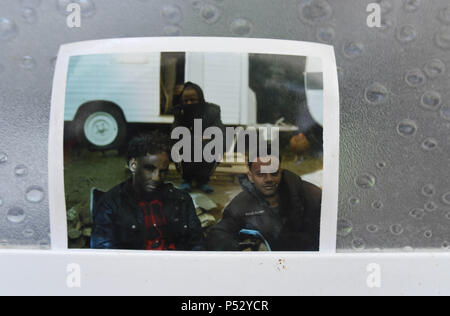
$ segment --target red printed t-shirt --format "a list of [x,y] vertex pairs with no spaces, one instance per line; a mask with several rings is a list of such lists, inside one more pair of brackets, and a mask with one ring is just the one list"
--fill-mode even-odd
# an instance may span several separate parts
[[166,217],[163,211],[163,203],[158,200],[154,200],[150,202],[142,201],[138,204],[143,212],[147,232],[146,245],[146,250],[176,250],[175,245],[168,241],[168,226]]

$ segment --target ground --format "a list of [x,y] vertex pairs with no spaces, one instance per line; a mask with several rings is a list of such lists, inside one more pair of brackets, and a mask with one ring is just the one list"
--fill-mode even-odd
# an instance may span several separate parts
[[[92,224],[90,205],[90,193],[92,188],[97,188],[103,191],[107,191],[125,180],[128,176],[125,159],[115,150],[105,152],[91,151],[84,149],[79,152],[65,152],[64,166],[66,203],[68,214],[69,248],[88,248]],[[242,190],[234,175],[226,174],[215,174],[212,179],[211,184],[217,191],[207,196],[218,204],[218,208],[211,212],[217,222],[221,217],[224,206]],[[321,158],[307,157],[299,164],[295,155],[288,153],[283,156],[282,167],[301,175],[312,173],[323,168],[323,162]],[[177,186],[181,183],[180,178],[176,171],[171,170],[168,181]]]

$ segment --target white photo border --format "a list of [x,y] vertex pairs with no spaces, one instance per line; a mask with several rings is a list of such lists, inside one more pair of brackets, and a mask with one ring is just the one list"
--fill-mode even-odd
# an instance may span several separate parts
[[[266,39],[195,37],[156,37],[154,38],[133,38],[98,40],[69,44],[61,46],[56,63],[51,103],[51,110],[49,132],[48,160],[51,245],[51,250],[68,250],[67,224],[64,179],[63,150],[64,116],[67,77],[69,62],[72,56],[103,54],[166,52],[174,51],[193,52],[244,53],[310,56],[321,59],[323,68],[324,96],[323,100],[324,124],[324,175],[320,240],[320,253],[335,254],[336,249],[338,206],[339,174],[340,107],[338,77],[334,48],[328,45],[306,42]],[[186,256],[195,256],[196,252],[185,252]],[[237,259],[241,256],[232,253]]]

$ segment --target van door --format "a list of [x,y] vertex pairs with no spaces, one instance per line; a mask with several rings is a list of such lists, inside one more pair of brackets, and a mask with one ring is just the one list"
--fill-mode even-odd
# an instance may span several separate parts
[[221,107],[222,115],[222,120],[224,124],[233,125],[247,125],[249,116],[248,113],[249,91],[249,67],[248,54],[218,53],[201,53],[191,52],[186,54],[186,81],[194,82],[202,87],[207,102],[214,103]]

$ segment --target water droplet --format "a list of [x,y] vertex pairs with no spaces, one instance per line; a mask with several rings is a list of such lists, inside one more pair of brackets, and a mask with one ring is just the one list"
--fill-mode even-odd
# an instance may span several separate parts
[[384,169],[386,167],[386,163],[381,161],[382,162],[379,162],[376,164],[377,168],[382,169]]
[[31,24],[35,24],[38,20],[38,15],[35,9],[33,8],[27,8],[29,7],[22,9],[22,16],[27,23]]
[[204,6],[204,2],[200,0],[193,0],[192,3],[192,7],[195,12],[200,13],[203,6]]
[[20,223],[24,221],[25,217],[25,213],[23,209],[18,207],[14,207],[10,209],[7,214],[7,218],[10,222],[15,223]]
[[445,193],[442,197],[442,200],[445,204],[450,205],[450,192]]
[[422,70],[418,69],[415,69],[411,70],[406,73],[405,80],[408,85],[412,87],[418,87],[424,85],[426,82],[426,77]]
[[317,33],[317,37],[319,41],[326,43],[331,43],[334,41],[335,37],[335,31],[333,27],[329,26],[324,26],[326,27],[322,27],[318,28]]
[[26,200],[32,203],[37,203],[41,202],[44,198],[45,194],[44,195],[44,191],[41,187],[37,186],[30,186],[26,191]]
[[428,239],[429,239],[433,236],[432,231],[425,231],[424,233],[424,237]]
[[360,202],[360,200],[358,198],[354,197],[353,197],[349,199],[349,204],[354,206],[359,204]]
[[41,4],[41,0],[21,0],[21,3],[23,7],[36,8],[38,8]]
[[52,57],[50,60],[50,65],[52,69],[55,69],[57,61],[57,57],[55,56],[56,57]]
[[355,182],[357,186],[364,189],[368,189],[373,188],[376,184],[376,178],[372,174],[366,173],[356,177]]
[[419,220],[423,219],[425,216],[426,215],[424,210],[423,209],[415,208],[411,210],[409,214],[411,217]]
[[239,18],[234,20],[231,24],[231,29],[232,33],[238,36],[247,36],[251,34],[253,28],[253,24],[247,19],[243,18]]
[[14,174],[18,177],[24,177],[28,175],[28,168],[24,165],[17,165],[14,170]]
[[352,241],[352,248],[355,250],[364,250],[366,248],[366,244],[364,240],[360,238],[357,238]]
[[377,28],[379,30],[386,32],[391,29],[395,26],[395,22],[392,20],[388,18],[383,16],[381,20],[381,27]]
[[450,249],[450,243],[448,241],[444,241],[441,245],[442,248],[445,249]]
[[183,17],[183,15],[181,9],[176,5],[171,4],[168,4],[164,5],[161,11],[161,12],[162,17],[169,23],[174,24],[180,23]]
[[449,50],[450,48],[450,27],[446,26],[448,27],[443,27],[436,33],[435,38],[435,42],[438,47],[445,50]]
[[440,10],[439,15],[439,19],[442,23],[449,24],[450,24],[450,6],[449,6],[445,8]]
[[381,9],[381,13],[384,15],[392,11],[393,9],[393,5],[387,0],[376,0],[375,2],[379,4],[380,4]]
[[418,33],[415,27],[411,25],[404,25],[397,28],[396,35],[397,40],[401,43],[410,43],[416,40]]
[[330,5],[327,1],[323,0],[306,0],[299,4],[298,8],[299,12],[299,16],[302,21],[306,23],[315,25],[317,24],[321,24],[329,20],[333,13],[332,9]]
[[339,82],[342,83],[343,83],[344,75],[344,71],[341,67],[337,67],[338,77]]
[[30,56],[25,56],[21,59],[20,64],[20,66],[25,69],[30,70],[31,70],[36,67],[36,61]]
[[395,224],[390,227],[390,230],[392,234],[397,236],[402,234],[404,231],[403,226],[399,224]]
[[10,20],[11,19],[1,17],[0,20],[0,40],[5,41],[9,41],[13,39],[13,38],[17,36],[18,30],[17,26],[14,21]]
[[424,196],[430,197],[434,196],[435,192],[436,192],[435,188],[433,184],[427,184],[423,186],[421,191]]
[[450,212],[448,213],[447,213],[445,217],[449,220],[450,220]]
[[209,24],[213,24],[217,22],[220,18],[221,17],[221,13],[220,9],[216,6],[211,4],[204,4],[201,8],[200,14],[204,21]]
[[26,229],[22,232],[22,235],[26,238],[32,238],[34,236],[35,232],[33,229],[28,228]]
[[6,153],[2,152],[0,152],[0,164],[3,164],[7,162],[8,160],[8,155]]
[[39,242],[39,245],[40,249],[46,250],[51,248],[50,247],[51,243],[49,239],[44,239]]
[[67,11],[67,6],[71,3],[76,3],[80,5],[81,9],[81,15],[86,18],[91,17],[96,14],[96,9],[95,5],[92,0],[57,0],[57,8],[60,13],[67,16],[71,13]]
[[377,233],[379,231],[379,227],[376,225],[370,224],[372,225],[369,225],[366,227],[368,232],[373,233]]
[[175,25],[168,25],[163,28],[163,31],[166,36],[180,36],[182,32],[182,30],[179,26]]
[[429,151],[435,150],[438,147],[438,143],[436,139],[432,138],[428,138],[424,140],[421,146],[424,150]]
[[344,56],[350,59],[358,58],[358,57],[362,56],[362,55],[364,51],[364,45],[360,43],[349,42],[343,45],[343,52]]
[[426,74],[429,78],[436,78],[441,76],[445,74],[446,70],[446,66],[444,62],[438,59],[433,59],[426,63],[424,70]]
[[[95,15],[96,13],[96,8],[93,1],[91,0],[75,0],[80,4],[81,8],[81,13],[83,17],[91,17]],[[74,0],[70,0],[72,1]]]
[[375,210],[380,210],[384,206],[382,202],[380,201],[374,201],[372,204],[372,208]]
[[437,210],[437,204],[432,201],[430,201],[426,203],[424,207],[427,212],[433,212]]
[[428,91],[426,92],[425,92],[421,99],[421,104],[423,108],[434,111],[438,110],[442,102],[442,98],[440,93],[433,91]]
[[405,119],[399,123],[397,127],[397,131],[399,134],[400,135],[404,137],[410,137],[414,136],[417,130],[417,126],[415,122],[411,120],[407,119]]
[[71,3],[76,3],[76,1],[74,0],[57,0],[56,5],[59,12],[64,15],[68,15],[70,13],[68,12],[67,11],[67,6]]
[[366,99],[369,103],[376,104],[380,104],[386,101],[388,96],[388,90],[382,85],[378,83],[375,83],[366,88],[365,95]]
[[445,120],[450,120],[450,106],[445,106],[441,109],[440,113],[442,118],[447,119]]
[[347,220],[344,219],[338,220],[337,226],[338,224],[337,231],[338,236],[342,237],[346,237],[350,235],[351,234],[353,230],[353,226],[351,222]]
[[421,4],[421,0],[404,0],[403,3],[403,7],[406,12],[415,12],[419,9]]

